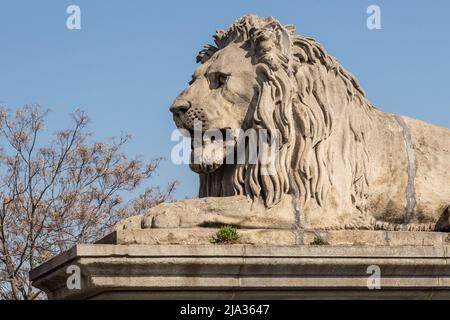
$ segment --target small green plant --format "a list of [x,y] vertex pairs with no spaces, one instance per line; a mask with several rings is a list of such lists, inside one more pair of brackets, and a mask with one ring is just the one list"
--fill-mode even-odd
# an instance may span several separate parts
[[316,235],[314,238],[314,240],[309,244],[312,245],[329,245],[329,243],[323,239],[320,235]]
[[231,226],[223,226],[218,230],[216,234],[211,241],[212,243],[219,244],[223,244],[232,243],[236,242],[239,238],[239,235],[235,227]]

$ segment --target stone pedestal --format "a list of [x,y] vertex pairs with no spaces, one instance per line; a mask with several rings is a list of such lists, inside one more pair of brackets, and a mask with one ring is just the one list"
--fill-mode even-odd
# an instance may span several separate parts
[[[331,245],[264,245],[246,244],[216,245],[190,239],[186,230],[177,230],[159,230],[123,231],[114,233],[97,244],[79,245],[31,271],[33,285],[45,291],[51,299],[329,299],[344,299],[348,298],[367,299],[411,298],[436,299],[450,298],[450,280],[449,247],[446,242],[447,234],[442,233],[410,232],[338,231],[321,234]],[[67,267],[74,265],[79,267],[81,279],[81,289],[67,289],[67,280],[74,270]],[[369,289],[371,272],[372,265],[379,266],[381,289]],[[185,242],[195,244],[153,244],[166,242],[179,243]],[[253,243],[257,238],[257,229],[253,234]],[[251,237],[247,237],[247,242],[252,242]]]

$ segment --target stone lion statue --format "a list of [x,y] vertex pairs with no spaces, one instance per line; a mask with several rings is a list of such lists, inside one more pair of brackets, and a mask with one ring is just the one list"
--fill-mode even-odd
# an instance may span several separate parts
[[214,37],[215,45],[208,45],[198,54],[197,61],[201,63],[188,86],[175,100],[170,109],[178,128],[193,133],[195,120],[202,121],[201,131],[212,129],[273,129],[280,133],[275,137],[278,154],[273,164],[276,169],[272,174],[261,174],[262,166],[258,163],[233,164],[210,156],[205,148],[199,162],[189,165],[200,177],[199,198],[160,205],[151,209],[144,217],[134,217],[121,223],[117,228],[126,228],[132,225],[144,228],[206,227],[226,224],[246,228],[262,228],[321,229],[325,230],[346,229],[433,231],[445,231],[449,229],[450,181],[450,130],[409,118],[380,111],[369,102],[355,77],[347,71],[314,39],[296,35],[292,25],[284,26],[271,17],[263,18],[251,15],[240,18],[227,31],[219,30]]

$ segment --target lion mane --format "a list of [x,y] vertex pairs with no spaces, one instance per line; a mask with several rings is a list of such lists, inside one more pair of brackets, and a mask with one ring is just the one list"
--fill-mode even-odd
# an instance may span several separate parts
[[[279,148],[279,153],[275,163],[276,169],[274,174],[261,174],[261,164],[224,164],[221,169],[211,173],[200,175],[200,197],[246,195],[254,199],[262,198],[267,207],[271,207],[279,202],[284,194],[292,194],[303,206],[309,201],[316,201],[318,205],[322,206],[331,187],[333,170],[330,164],[333,157],[342,157],[348,160],[352,176],[351,198],[357,208],[363,212],[364,199],[367,195],[369,186],[368,181],[370,154],[366,147],[365,133],[370,126],[371,113],[374,108],[367,100],[357,80],[338,63],[335,58],[327,54],[322,46],[313,39],[296,35],[294,27],[290,25],[283,26],[276,20],[270,17],[264,19],[250,15],[239,19],[227,31],[219,30],[214,37],[215,45],[208,45],[197,55],[197,62],[205,63],[216,51],[222,49],[232,42],[237,43],[250,52],[255,65],[259,84],[259,100],[252,112],[252,124],[254,129],[276,129],[280,134],[276,137]],[[339,149],[332,148],[328,138],[335,129],[345,142]],[[271,89],[272,103],[262,103],[261,98],[264,84],[268,84]]]

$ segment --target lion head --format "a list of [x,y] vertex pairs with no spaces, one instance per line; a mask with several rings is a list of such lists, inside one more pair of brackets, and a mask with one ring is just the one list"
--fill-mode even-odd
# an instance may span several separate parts
[[[279,133],[275,137],[278,153],[274,164],[276,169],[272,174],[261,174],[261,163],[225,163],[226,152],[222,152],[219,158],[208,153],[213,142],[203,143],[203,155],[198,163],[192,163],[190,168],[200,175],[200,197],[215,196],[247,195],[253,198],[262,198],[267,207],[277,204],[285,193],[294,194],[303,204],[313,198],[319,206],[323,202],[333,181],[333,170],[328,165],[334,156],[348,157],[353,183],[353,198],[364,197],[368,185],[365,168],[369,157],[364,145],[364,132],[370,124],[369,116],[358,117],[359,112],[370,113],[373,107],[368,103],[356,79],[339,65],[314,39],[294,35],[294,27],[290,25],[284,26],[271,17],[265,19],[251,15],[240,18],[227,31],[219,30],[214,37],[215,45],[208,45],[197,55],[197,62],[201,62],[188,86],[176,99],[170,109],[177,127],[193,134],[196,121],[201,123],[201,132],[216,129],[222,132],[228,129],[264,129],[275,130]],[[349,145],[338,152],[329,139],[332,134],[348,136]]]

